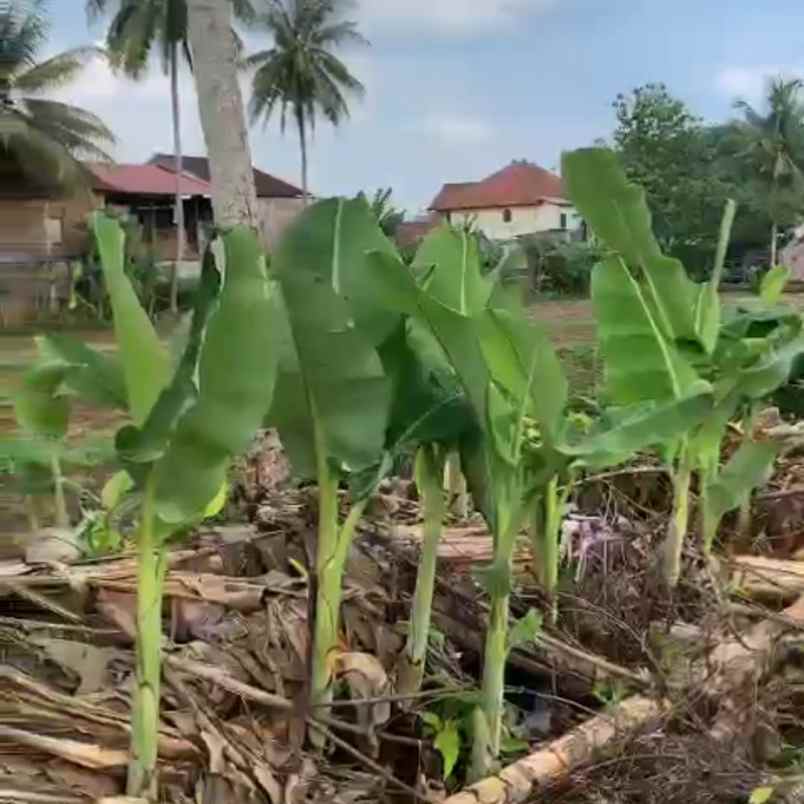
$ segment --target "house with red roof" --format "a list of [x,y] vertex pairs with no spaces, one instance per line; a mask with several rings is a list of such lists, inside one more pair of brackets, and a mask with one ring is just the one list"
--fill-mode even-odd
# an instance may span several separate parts
[[[85,163],[86,179],[84,186],[69,192],[58,186],[57,178],[50,180],[34,175],[23,165],[0,159],[0,322],[23,321],[24,317],[44,305],[54,307],[68,295],[71,264],[87,253],[89,246],[88,214],[96,209],[110,209],[134,216],[142,224],[144,242],[158,260],[172,261],[177,253],[177,233],[174,208],[177,181],[171,158],[157,153],[148,164]],[[186,228],[183,271],[196,271],[212,216],[208,160],[199,157],[187,157],[179,180]],[[272,246],[284,229],[303,208],[302,190],[255,168],[261,230],[267,245]]]
[[459,225],[472,222],[492,240],[511,240],[525,235],[549,233],[567,237],[582,226],[581,218],[565,195],[561,177],[526,160],[516,161],[480,181],[445,184],[428,208],[441,219]]

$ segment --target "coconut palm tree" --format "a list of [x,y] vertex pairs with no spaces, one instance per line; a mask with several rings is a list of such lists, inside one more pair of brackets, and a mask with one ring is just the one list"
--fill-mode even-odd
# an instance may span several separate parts
[[257,198],[243,101],[238,76],[241,46],[231,27],[232,8],[228,0],[187,0],[189,8],[189,34],[195,61],[195,73],[199,111],[209,158],[213,208],[216,222],[223,227],[244,224],[256,227]]
[[770,82],[766,101],[767,114],[758,111],[745,100],[737,100],[734,105],[742,113],[742,120],[735,123],[735,132],[739,145],[739,156],[766,196],[772,221],[771,242],[771,265],[776,265],[778,230],[782,207],[789,207],[791,194],[804,197],[804,108],[799,98],[804,82],[799,78],[787,79],[778,76]]
[[284,133],[288,112],[292,115],[299,134],[301,157],[301,178],[304,201],[308,201],[307,134],[313,131],[319,113],[336,127],[349,115],[347,95],[363,96],[364,86],[334,53],[334,49],[344,44],[369,44],[358,31],[355,23],[343,17],[349,0],[266,0],[267,9],[257,15],[256,24],[273,36],[273,47],[253,54],[245,62],[247,67],[254,68],[250,114],[253,123],[261,119],[266,122],[275,110],[279,109],[281,129]]
[[24,174],[43,186],[70,189],[87,182],[89,174],[78,160],[84,158],[109,160],[106,148],[114,144],[114,136],[99,118],[86,110],[47,98],[47,94],[64,86],[77,77],[86,63],[103,51],[91,47],[75,48],[41,61],[37,58],[47,42],[49,30],[45,0],[0,0],[0,161],[17,164]]
[[[91,19],[115,9],[107,32],[107,45],[113,63],[131,78],[140,79],[146,70],[152,53],[158,49],[164,73],[170,76],[172,120],[174,146],[176,183],[175,210],[177,230],[177,251],[171,282],[171,310],[176,312],[178,304],[178,264],[182,261],[185,237],[185,228],[180,178],[183,170],[179,88],[179,63],[183,52],[188,64],[192,64],[187,25],[187,0],[86,0],[87,15]],[[232,7],[237,18],[246,23],[254,17],[254,11],[250,0],[233,0]]]

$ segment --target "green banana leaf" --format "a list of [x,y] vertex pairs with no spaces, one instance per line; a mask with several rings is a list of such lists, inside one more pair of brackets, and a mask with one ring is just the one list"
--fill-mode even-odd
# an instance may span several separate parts
[[542,328],[535,323],[508,311],[489,310],[478,317],[478,327],[484,355],[493,379],[511,395],[523,423],[525,415],[533,415],[540,425],[544,439],[549,446],[555,445],[561,437],[562,426],[568,398],[568,384],[560,361],[548,337]]
[[124,271],[124,246],[125,234],[119,222],[97,211],[93,218],[93,226],[103,269],[106,286],[113,312],[115,334],[125,379],[129,410],[136,425],[143,424],[159,395],[169,381],[171,374],[170,358],[142,307]]
[[[353,320],[361,334],[371,346],[379,346],[395,329],[399,318],[376,306],[366,264],[368,252],[379,252],[396,258],[396,250],[380,229],[365,200],[361,198],[351,200],[336,198],[314,204],[295,220],[284,235],[270,269],[280,278],[292,317],[298,318],[301,312],[295,309],[292,301],[293,291],[311,283],[327,285],[334,296],[348,303],[348,320]],[[287,286],[289,272],[293,273],[291,290]]]
[[47,361],[39,360],[24,374],[21,387],[14,396],[14,409],[17,420],[21,427],[32,434],[57,440],[65,436],[68,428],[70,411],[70,403],[62,388],[64,380],[70,370],[70,366],[62,361]]
[[326,460],[345,473],[361,473],[381,463],[391,409],[391,384],[375,347],[389,337],[399,325],[401,316],[390,308],[368,303],[366,290],[373,285],[369,262],[381,255],[394,263],[395,257],[386,246],[377,251],[377,243],[385,245],[374,219],[367,216],[364,202],[335,200],[314,205],[302,215],[280,245],[271,265],[280,283],[284,302],[280,310],[280,364],[274,401],[266,422],[278,429],[296,474],[305,478],[315,478],[318,458]]
[[384,368],[392,383],[392,402],[386,449],[393,455],[406,447],[424,443],[456,444],[466,429],[475,425],[474,416],[462,388],[443,351],[431,333],[419,320],[408,318],[401,323],[397,332],[382,345],[380,353]]
[[[277,353],[275,331],[277,311],[277,289],[268,281],[263,254],[255,232],[241,225],[224,234],[225,264],[224,278],[217,305],[210,317],[200,349],[197,402],[180,419],[167,451],[154,467],[155,509],[162,521],[173,525],[190,521],[200,515],[223,487],[230,458],[246,449],[271,404],[276,376]],[[200,302],[203,309],[202,319],[209,313],[205,302]]]
[[736,378],[736,386],[744,396],[753,399],[761,399],[776,390],[788,381],[797,358],[804,353],[804,337],[798,337],[778,348],[772,348],[755,364],[739,371]]
[[568,457],[576,458],[581,463],[598,467],[620,463],[641,449],[669,442],[682,436],[705,420],[713,410],[713,397],[702,385],[702,392],[680,399],[661,404],[637,405],[619,412],[617,421],[601,432],[592,434],[573,444],[560,444],[556,449]]
[[774,442],[756,442],[748,441],[743,443],[719,474],[716,481],[708,485],[705,497],[707,506],[713,517],[720,519],[727,512],[739,507],[748,500],[753,489],[764,484],[771,476],[774,462],[781,447]]
[[668,340],[698,341],[708,354],[714,347],[718,328],[719,302],[716,294],[691,281],[679,260],[663,256],[652,231],[650,214],[643,189],[629,182],[615,154],[608,149],[590,148],[564,154],[562,165],[569,196],[591,228],[604,244],[620,255],[630,269],[641,269],[645,286],[643,292],[647,304],[652,307],[654,319]]
[[679,399],[692,395],[692,389],[701,381],[687,359],[683,357],[673,341],[665,335],[654,307],[649,301],[644,288],[634,277],[624,262],[620,258],[610,257],[594,268],[592,279],[592,297],[605,369],[606,395],[614,404],[623,405],[646,401]]
[[597,237],[607,246],[621,255],[630,266],[644,265],[647,259],[661,257],[661,251],[653,234],[651,216],[645,200],[644,190],[636,185],[628,182],[616,156],[613,151],[601,148],[587,148],[565,153],[562,159],[562,174],[569,197]]
[[191,323],[184,350],[170,383],[161,393],[141,428],[133,426],[123,428],[118,432],[116,440],[118,450],[124,461],[138,463],[150,463],[159,459],[164,453],[181,417],[196,404],[198,397],[197,372],[208,324],[218,302],[221,285],[221,278],[216,266],[212,249],[208,248],[203,259],[201,276],[196,292]]
[[407,269],[401,261],[379,254],[372,254],[369,265],[373,272],[373,283],[375,287],[377,303],[390,310],[413,316],[426,325],[447,356],[465,393],[478,421],[484,426],[487,420],[487,396],[491,377],[482,348],[476,319],[447,306],[435,299],[417,283],[413,273]]
[[416,253],[412,267],[414,273],[424,277],[424,285],[429,297],[464,315],[471,315],[481,312],[487,305],[495,283],[483,275],[477,237],[469,232],[444,224],[431,232],[425,237]]
[[769,305],[778,303],[791,276],[791,269],[785,266],[773,266],[763,277],[760,284],[759,294],[761,299],[764,303]]
[[60,334],[50,334],[36,338],[39,353],[46,359],[63,362],[70,365],[70,370],[65,374],[64,386],[89,403],[104,407],[127,409],[128,401],[122,366],[116,356],[110,356],[92,348],[75,338]]

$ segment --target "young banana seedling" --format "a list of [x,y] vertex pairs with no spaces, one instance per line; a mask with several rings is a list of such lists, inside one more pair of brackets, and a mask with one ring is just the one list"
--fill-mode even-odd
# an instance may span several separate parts
[[[277,429],[296,476],[318,482],[318,534],[311,575],[316,593],[310,685],[312,706],[327,702],[332,697],[332,652],[338,644],[343,574],[356,527],[384,471],[385,447],[392,403],[391,380],[387,375],[377,349],[396,332],[401,318],[373,304],[366,268],[369,250],[395,255],[395,250],[379,228],[364,199],[333,199],[310,206],[286,233],[272,261],[272,270],[279,282],[283,301],[280,343],[280,366],[274,403],[266,421]],[[342,521],[339,491],[342,484],[350,485],[349,509]]]
[[220,499],[230,457],[246,448],[270,404],[275,374],[275,295],[268,281],[256,234],[242,226],[222,235],[224,258],[219,265],[209,252],[205,258],[188,344],[174,371],[168,355],[124,273],[124,234],[118,222],[98,212],[92,220],[114,318],[118,357],[114,361],[78,342],[52,339],[48,342],[49,358],[59,382],[48,382],[46,392],[35,399],[37,415],[64,426],[64,391],[126,409],[132,422],[119,429],[115,440],[118,457],[131,479],[119,481],[121,486],[135,489],[141,500],[137,521],[138,558],[136,688],[132,710],[131,756],[126,790],[131,795],[157,800],[156,771],[160,697],[162,592],[168,540],[201,520]]
[[[561,468],[581,458],[630,454],[632,450],[677,431],[709,405],[709,399],[699,396],[669,405],[666,410],[639,410],[612,430],[570,443],[563,428],[567,389],[560,363],[545,334],[516,307],[494,308],[492,294],[478,294],[481,302],[461,308],[466,288],[480,288],[479,275],[458,273],[458,283],[450,270],[440,271],[451,259],[448,254],[438,257],[430,282],[419,283],[403,264],[387,256],[375,255],[374,276],[379,302],[426,325],[449,360],[472,409],[477,427],[467,432],[461,442],[462,464],[474,499],[487,520],[493,539],[493,561],[479,573],[491,602],[484,657],[482,718],[476,722],[473,777],[478,778],[488,772],[499,754],[503,708],[504,674],[509,648],[509,599],[512,583],[511,563],[515,544],[538,493],[548,487]],[[537,456],[529,455],[526,433],[530,419],[535,419],[544,435],[545,450]],[[462,244],[456,240],[452,246],[460,258]],[[457,263],[470,271],[471,263],[458,258]],[[445,283],[453,293],[451,300],[441,289]]]
[[[721,308],[718,289],[735,206],[726,204],[714,271],[709,282],[697,284],[690,279],[679,261],[663,255],[651,230],[651,217],[641,189],[627,180],[613,153],[604,149],[585,149],[565,155],[563,168],[571,198],[601,242],[613,252],[593,271],[592,292],[606,376],[606,396],[612,404],[659,403],[689,395],[697,389],[710,388],[714,402],[710,414],[679,437],[657,444],[668,458],[673,482],[673,507],[661,558],[662,577],[667,588],[675,587],[680,577],[682,552],[689,525],[691,480],[696,471],[700,473],[702,497],[701,520],[705,551],[710,549],[719,520],[732,503],[742,504],[771,466],[775,452],[766,445],[744,445],[725,477],[720,479],[720,445],[728,423],[741,406],[752,405],[787,380],[793,361],[804,347],[799,317],[786,311],[756,310],[730,315]],[[765,297],[769,304],[785,284],[778,270],[769,277]],[[710,488],[718,502],[709,505]]]

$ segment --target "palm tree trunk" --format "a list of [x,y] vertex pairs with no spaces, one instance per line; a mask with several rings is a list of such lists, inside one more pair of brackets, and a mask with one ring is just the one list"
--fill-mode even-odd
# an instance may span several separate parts
[[297,121],[299,133],[301,157],[301,177],[303,200],[303,205],[307,207],[309,202],[308,181],[307,146],[305,118],[303,111],[297,111]]
[[231,22],[231,0],[188,0],[188,30],[194,63],[194,73],[201,121],[210,164],[213,210],[216,224],[223,228],[245,223],[259,230],[259,218],[250,149],[238,76],[238,53]]
[[771,245],[770,268],[774,267],[777,263],[777,250],[778,228],[777,223],[774,221],[772,225],[771,234]]
[[181,126],[178,81],[178,49],[177,42],[172,42],[170,52],[171,96],[176,182],[175,211],[177,238],[176,255],[171,274],[170,301],[170,309],[173,314],[178,313],[178,298],[179,272],[184,253],[185,225],[183,203],[181,189],[181,177],[183,170],[183,158],[181,136]]

